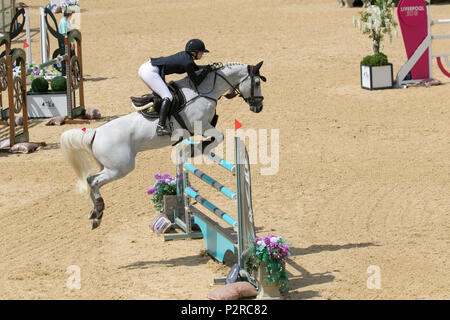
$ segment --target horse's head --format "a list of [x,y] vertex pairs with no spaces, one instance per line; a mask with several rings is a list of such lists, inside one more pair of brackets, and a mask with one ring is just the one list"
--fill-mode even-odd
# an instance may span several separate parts
[[250,107],[250,110],[256,113],[262,112],[263,107],[263,101],[264,97],[262,96],[261,87],[261,81],[266,81],[266,78],[260,74],[260,69],[264,61],[260,61],[256,66],[248,65],[247,68],[248,74],[239,84],[238,88],[240,95]]

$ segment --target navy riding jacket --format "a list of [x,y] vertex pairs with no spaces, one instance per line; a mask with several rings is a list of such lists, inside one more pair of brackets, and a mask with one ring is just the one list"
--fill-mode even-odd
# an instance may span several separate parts
[[[197,66],[194,62],[192,57],[185,51],[181,51],[173,55],[165,57],[155,58],[151,58],[151,64],[158,67],[160,71],[160,75],[165,82],[165,76],[174,73],[178,74],[187,73],[191,81],[197,86],[202,82],[209,72],[204,68],[207,66]],[[196,71],[201,70],[199,69],[203,69],[202,72],[197,75]]]

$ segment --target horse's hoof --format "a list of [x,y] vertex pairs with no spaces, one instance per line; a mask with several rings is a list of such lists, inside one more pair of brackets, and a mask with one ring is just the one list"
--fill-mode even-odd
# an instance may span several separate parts
[[95,219],[91,221],[91,230],[93,230],[99,227],[101,223],[101,220],[97,219]]
[[95,210],[91,210],[90,215],[89,213],[88,219],[91,220],[96,219],[97,217],[98,212]]

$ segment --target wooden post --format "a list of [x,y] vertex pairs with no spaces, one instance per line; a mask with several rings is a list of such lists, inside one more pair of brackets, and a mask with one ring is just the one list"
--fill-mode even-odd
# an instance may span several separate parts
[[81,39],[78,39],[77,42],[77,56],[79,60],[80,76],[79,89],[79,99],[80,107],[85,108],[84,93],[84,88],[83,71],[82,52],[82,43]]
[[27,78],[26,71],[26,65],[25,67],[26,61],[22,59],[21,64],[21,70],[22,90],[22,96],[23,102],[22,106],[23,120],[22,129],[23,127],[23,133],[26,137],[28,141],[28,121],[27,100],[26,79]]
[[72,110],[73,109],[72,102],[72,93],[71,82],[72,84],[71,76],[72,72],[71,71],[71,63],[70,65],[71,57],[71,53],[69,40],[67,34],[66,34],[64,39],[65,43],[65,53],[68,57],[66,63],[66,84],[67,106],[67,114],[69,118],[73,119]]

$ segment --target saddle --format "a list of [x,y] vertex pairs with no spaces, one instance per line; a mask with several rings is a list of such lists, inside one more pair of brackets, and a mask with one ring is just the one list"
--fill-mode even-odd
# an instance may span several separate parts
[[[144,106],[148,104],[153,103],[153,105],[148,108],[144,110],[139,111],[145,118],[150,119],[154,119],[159,118],[159,114],[161,106],[162,99],[157,93],[153,92],[152,94],[148,94],[141,97],[130,97],[134,105],[139,107]],[[170,110],[168,115],[168,119],[170,119],[170,116],[176,116],[184,107],[186,103],[186,99],[182,91],[179,89],[174,81],[171,81],[167,86],[173,97],[170,107]]]
[[[183,119],[179,113],[183,110],[186,105],[186,98],[181,90],[174,81],[170,81],[167,85],[173,97],[173,99],[170,106],[170,110],[167,119],[170,120],[170,117],[173,116],[184,130],[187,130],[193,137],[193,133],[189,131]],[[142,107],[150,103],[154,103],[150,107],[140,111],[137,111],[141,114],[148,120],[158,119],[161,106],[162,102],[162,98],[154,92],[152,94],[148,94],[141,97],[131,97],[133,104],[138,107]],[[215,114],[211,122],[211,126],[215,127],[218,121],[218,116],[219,115]],[[174,143],[173,146],[177,144],[183,140],[181,137],[178,142]]]

